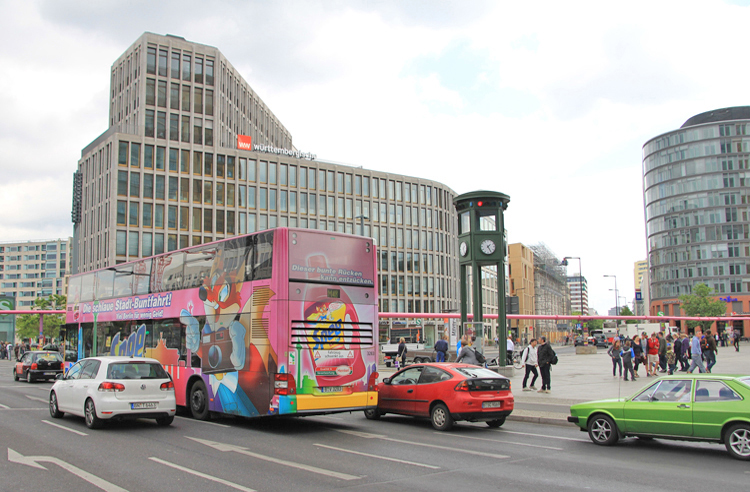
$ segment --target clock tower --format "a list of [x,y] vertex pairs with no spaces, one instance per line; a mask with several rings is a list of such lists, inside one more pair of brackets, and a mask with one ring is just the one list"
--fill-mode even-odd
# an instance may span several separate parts
[[[497,274],[498,308],[498,337],[500,344],[500,354],[498,358],[500,366],[505,366],[504,347],[507,328],[505,306],[505,274],[504,213],[510,200],[509,196],[498,192],[486,191],[475,191],[455,197],[454,202],[459,222],[458,230],[461,310],[462,334],[476,335],[478,350],[483,351],[483,339],[486,334],[483,319],[482,267],[495,266]],[[469,309],[474,316],[471,324],[468,319]],[[469,292],[469,273],[471,277],[471,291]],[[469,299],[473,300],[470,310]]]

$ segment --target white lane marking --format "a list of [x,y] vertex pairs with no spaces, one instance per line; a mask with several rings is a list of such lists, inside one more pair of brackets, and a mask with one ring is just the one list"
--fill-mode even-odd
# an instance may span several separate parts
[[47,420],[42,420],[42,422],[55,427],[74,433],[82,436],[86,436],[89,434],[82,432],[78,431],[67,427]]
[[187,420],[204,424],[207,424],[225,428],[229,428],[230,426],[213,422],[209,421],[207,421],[198,420],[191,418],[187,417],[177,416],[177,418]]
[[333,429],[339,432],[365,438],[374,438],[392,442],[401,443],[416,446],[445,450],[447,449],[452,452],[459,453],[468,454],[486,457],[498,459],[506,459],[510,457],[506,455],[499,455],[488,453],[474,451],[454,448],[449,449],[444,446],[439,445],[435,445],[391,438],[383,435],[371,434],[357,431],[353,431],[342,429]]
[[508,444],[538,448],[560,451],[563,451],[563,449],[554,447],[515,442],[507,441],[503,441],[492,439],[483,438],[472,436],[467,436],[452,434],[449,435],[444,433],[438,432],[434,432],[434,434],[449,437],[456,437],[460,438],[478,440],[491,442],[496,443],[504,444]]
[[558,436],[551,436],[539,434],[535,434],[498,429],[492,431],[497,432],[511,434],[540,437],[552,439],[564,440],[576,442],[583,442],[587,443],[590,441],[581,439],[573,438]]
[[191,469],[154,457],[149,457],[149,459],[156,462],[197,476],[209,480],[217,482],[232,488],[246,492],[256,492],[255,490],[229,481],[200,472]]
[[284,460],[252,452],[243,447],[185,436],[187,438],[223,452],[231,451],[246,455],[254,458],[308,471],[319,474],[324,475],[343,480],[355,480],[363,478],[361,477],[347,474],[299,463]]
[[38,407],[34,408],[9,408],[6,410],[11,411],[48,411],[48,409],[46,408],[41,408]]
[[9,409],[11,408],[5,405],[1,404],[0,403],[0,408],[5,409]]
[[27,395],[23,395],[30,400],[39,401],[43,403],[48,403],[48,400],[46,399],[35,397]]
[[353,454],[378,459],[390,461],[428,468],[435,469],[440,469],[440,467],[438,466],[431,465],[415,462],[388,457],[351,450],[330,446],[322,444],[314,443],[314,446],[316,446],[324,448]]
[[43,462],[55,464],[106,492],[128,492],[127,490],[72,465],[55,457],[49,456],[24,456],[8,447],[8,461],[25,465],[41,469],[46,470],[48,469],[38,463]]

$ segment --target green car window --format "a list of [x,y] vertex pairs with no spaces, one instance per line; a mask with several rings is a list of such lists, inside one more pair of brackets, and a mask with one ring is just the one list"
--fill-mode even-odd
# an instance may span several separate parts
[[657,382],[651,385],[644,390],[638,395],[631,400],[635,402],[650,401],[651,396],[654,392],[659,383]]
[[699,380],[696,385],[696,389],[695,402],[711,402],[726,401],[741,400],[742,398],[724,383],[722,381],[714,380]]
[[690,402],[692,384],[692,380],[662,380],[653,396],[652,401],[673,402]]

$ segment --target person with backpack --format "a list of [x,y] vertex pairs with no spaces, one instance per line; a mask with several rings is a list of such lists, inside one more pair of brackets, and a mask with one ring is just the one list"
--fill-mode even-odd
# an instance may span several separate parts
[[617,377],[617,369],[619,366],[619,374],[622,378],[623,367],[620,353],[621,351],[620,341],[615,341],[609,348],[607,353],[611,357],[613,366],[613,377]]
[[[536,390],[535,383],[539,375],[537,370],[538,364],[537,343],[537,339],[532,339],[522,354],[521,361],[525,366],[525,370],[526,370],[522,385],[522,391],[527,391]],[[530,387],[527,388],[527,382],[530,374],[533,374],[533,376]]]
[[448,340],[448,336],[446,333],[443,338],[439,340],[435,343],[436,358],[436,362],[445,362],[447,354],[449,347],[447,340]]
[[635,381],[636,379],[635,372],[633,368],[633,361],[635,358],[635,353],[633,348],[631,345],[631,340],[626,340],[623,349],[620,350],[620,354],[624,368],[624,381],[628,381],[628,374],[630,374],[632,380]]
[[471,341],[471,345],[469,345],[467,339],[463,345],[456,361],[456,363],[462,363],[477,365],[482,365],[479,361],[477,357],[477,352],[473,346],[476,339],[476,337],[472,336]]
[[537,351],[539,368],[541,373],[542,381],[542,388],[537,392],[542,393],[550,393],[551,389],[551,365],[555,364],[557,360],[557,356],[547,340],[543,335],[540,339],[540,345]]

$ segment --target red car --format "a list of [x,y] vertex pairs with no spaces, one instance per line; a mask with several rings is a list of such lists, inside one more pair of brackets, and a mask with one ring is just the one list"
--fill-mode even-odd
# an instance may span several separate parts
[[63,357],[59,352],[51,351],[30,351],[24,353],[18,360],[13,369],[14,380],[24,379],[29,383],[41,379],[50,380],[54,380],[58,374],[63,373]]
[[378,419],[383,415],[390,413],[430,418],[434,428],[441,431],[450,429],[455,421],[462,420],[473,422],[484,421],[491,427],[498,427],[504,424],[506,417],[511,414],[514,407],[514,398],[511,392],[511,383],[509,379],[485,368],[467,364],[445,363],[428,363],[409,366],[399,371],[389,378],[385,378],[378,386],[379,395],[377,408],[367,409],[364,415],[369,419]]

